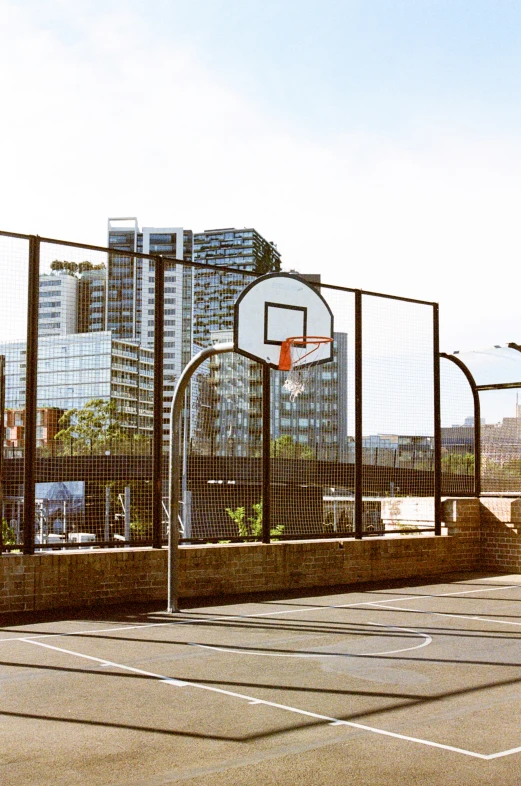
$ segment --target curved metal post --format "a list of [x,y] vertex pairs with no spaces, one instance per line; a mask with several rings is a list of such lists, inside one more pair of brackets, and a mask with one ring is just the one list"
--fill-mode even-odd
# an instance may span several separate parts
[[180,489],[179,474],[180,421],[186,390],[194,373],[203,362],[216,355],[234,351],[234,346],[232,342],[227,342],[203,349],[191,359],[182,372],[176,385],[172,399],[170,415],[169,466],[169,524],[168,547],[168,589],[167,612],[179,612],[178,600],[179,534],[178,522]]
[[473,376],[466,364],[458,357],[452,354],[441,352],[439,357],[452,361],[463,373],[469,383],[473,397],[474,413],[474,497],[480,497],[481,493],[481,413],[479,391]]

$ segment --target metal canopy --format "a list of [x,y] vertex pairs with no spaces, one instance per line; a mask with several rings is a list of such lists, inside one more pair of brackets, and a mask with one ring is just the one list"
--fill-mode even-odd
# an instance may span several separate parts
[[481,350],[473,350],[461,352],[455,351],[447,356],[458,360],[467,368],[478,390],[495,390],[521,387],[521,346],[512,342],[506,345],[498,345]]

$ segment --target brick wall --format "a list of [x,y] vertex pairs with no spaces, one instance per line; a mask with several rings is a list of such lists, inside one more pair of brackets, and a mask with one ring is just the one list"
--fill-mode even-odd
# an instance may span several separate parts
[[[359,541],[351,539],[245,544],[188,546],[180,548],[180,595],[184,598],[277,590],[290,590],[393,579],[402,579],[478,569],[480,565],[480,506],[478,500],[448,500],[443,507],[447,534],[438,538],[423,534],[373,538]],[[0,612],[13,612],[152,600],[166,601],[167,550],[124,549],[49,553],[32,555],[3,555],[0,559]]]
[[481,560],[483,568],[515,573],[521,572],[521,499],[503,498],[481,498]]

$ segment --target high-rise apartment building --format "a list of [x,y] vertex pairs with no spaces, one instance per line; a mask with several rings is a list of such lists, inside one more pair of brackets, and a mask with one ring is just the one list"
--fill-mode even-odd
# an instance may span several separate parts
[[[134,257],[132,251],[148,254],[158,254],[179,260],[192,261],[192,232],[178,227],[158,228],[145,227],[140,231],[136,218],[126,219],[110,218],[108,229],[108,246],[115,251],[110,255],[108,269],[108,295],[106,309],[106,325],[117,337],[138,341],[145,346],[154,346],[154,300],[155,262],[151,260]],[[191,352],[191,326],[192,274],[191,268],[167,261],[165,265],[165,343],[178,351],[180,361],[188,362]]]
[[100,332],[106,329],[105,322],[107,278],[107,271],[105,267],[85,270],[80,274],[78,289],[78,333]]
[[192,355],[192,316],[193,272],[191,266],[183,265],[181,261],[192,261],[193,236],[191,231],[176,227],[157,228],[147,227],[140,229],[136,218],[109,218],[108,223],[108,246],[114,251],[109,255],[106,312],[106,327],[116,337],[135,342],[144,347],[153,348],[154,343],[155,301],[154,289],[155,279],[155,261],[134,256],[132,252],[163,255],[180,261],[165,261],[164,352],[164,366],[163,426],[166,440],[168,436],[170,404],[176,380]]
[[[279,444],[283,450],[283,458],[304,457],[332,461],[347,461],[348,429],[348,346],[346,333],[334,332],[333,360],[310,369],[306,382],[306,388],[293,403],[288,392],[282,389],[287,373],[274,371],[271,375],[271,420],[275,454]],[[203,454],[230,456],[258,456],[262,448],[262,365],[240,355],[226,353],[212,358],[206,373],[198,378],[198,399],[193,423],[192,444],[195,451]],[[232,331],[218,331],[211,334],[212,343],[229,342],[232,338]],[[276,443],[282,437],[290,437],[290,443]]]
[[78,306],[78,278],[72,274],[64,272],[41,274],[39,281],[39,332],[40,336],[55,335],[65,335],[77,332]]
[[[94,266],[87,263],[81,263],[82,269],[74,271],[68,270],[55,270],[48,274],[41,274],[39,281],[39,336],[66,335],[80,333],[97,332],[105,329],[106,276],[107,272],[104,266]],[[72,263],[62,263],[67,266]]]
[[248,272],[258,275],[280,271],[281,263],[281,256],[274,243],[266,240],[253,228],[236,229],[232,228],[206,230],[194,235],[194,261],[216,266],[225,266],[237,269],[237,274],[212,270],[196,269],[194,273],[194,326],[193,341],[200,346],[208,346],[211,341],[211,332],[233,329],[233,305],[238,295],[252,278],[241,275],[241,271]]

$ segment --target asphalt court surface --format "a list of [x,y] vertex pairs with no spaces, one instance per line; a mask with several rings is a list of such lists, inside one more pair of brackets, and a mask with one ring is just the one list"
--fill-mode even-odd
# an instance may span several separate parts
[[429,585],[383,587],[197,607],[169,616],[161,607],[108,607],[51,618],[35,617],[0,623],[0,784],[80,784],[112,786],[158,786],[169,783],[202,784],[458,784],[520,784],[521,757],[521,576],[468,576]]

